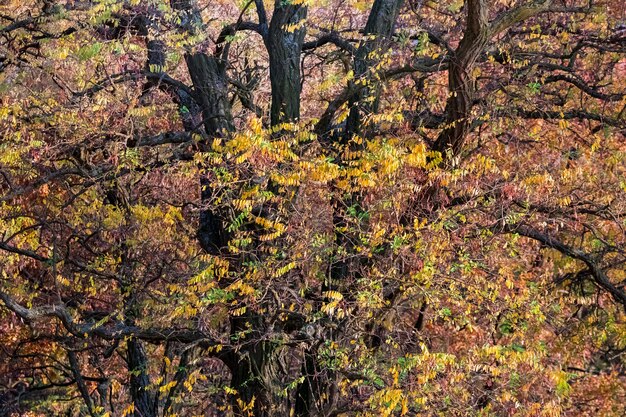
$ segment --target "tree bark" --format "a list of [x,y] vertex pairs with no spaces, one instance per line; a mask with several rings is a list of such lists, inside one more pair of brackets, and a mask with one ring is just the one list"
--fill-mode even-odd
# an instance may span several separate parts
[[[149,79],[144,86],[144,92],[150,88],[155,86],[169,93],[173,100],[179,107],[179,113],[185,130],[190,132],[194,129],[200,110],[200,109],[194,98],[184,89],[175,87],[164,83],[159,79]],[[166,53],[166,44],[159,36],[160,28],[156,27],[151,31],[156,33],[152,38],[148,38],[146,42],[147,52],[147,59],[145,68],[148,73],[161,74],[165,75]],[[191,0],[172,0],[172,7],[179,12],[181,20],[179,28],[194,34],[197,29],[197,25],[201,25],[201,19],[193,7]],[[150,14],[145,18],[140,20],[141,30],[147,36],[151,34],[150,27],[156,25],[154,15],[157,12],[150,7]]]
[[[228,97],[225,64],[215,57],[202,53],[187,55],[186,60],[189,72],[194,85],[194,89],[201,107],[204,127],[208,137],[222,137],[233,131],[234,127]],[[227,242],[227,238],[223,220],[219,214],[207,207],[201,211],[199,222],[198,237],[201,247],[208,253],[216,255]],[[200,179],[201,187],[201,201],[203,205],[209,205],[215,196],[215,191],[211,186],[211,179],[204,175]]]
[[222,136],[234,130],[228,95],[225,63],[218,58],[202,53],[190,54],[185,57],[189,73],[190,74],[197,97],[202,109],[203,123],[206,131],[209,136]]
[[434,144],[433,149],[442,153],[445,159],[448,152],[451,156],[459,154],[472,125],[471,114],[474,105],[476,92],[476,81],[472,73],[477,61],[491,38],[507,29],[514,24],[518,23],[549,9],[552,4],[552,0],[537,0],[516,7],[501,14],[490,24],[488,19],[489,9],[488,0],[466,0],[465,7],[467,11],[466,28],[464,35],[458,47],[451,56],[448,74],[448,86],[449,94],[445,111],[446,118],[443,129]]
[[232,352],[229,358],[225,361],[231,372],[231,387],[237,391],[237,397],[232,403],[235,416],[243,417],[248,415],[244,409],[248,405],[252,404],[253,416],[258,417],[290,417],[288,399],[283,393],[284,389],[284,366],[281,362],[284,356],[284,350],[274,341],[264,339],[264,328],[263,317],[252,313],[245,316],[231,318],[232,334],[248,329],[254,329],[252,333],[245,338],[251,338],[249,343],[244,342],[244,347],[237,352]]
[[138,339],[131,337],[127,342],[127,354],[126,358],[130,372],[130,391],[135,409],[134,414],[135,417],[157,417],[157,412],[156,405],[151,394],[148,389],[150,382],[147,372],[147,366],[148,360],[142,344]]
[[[350,110],[346,125],[346,139],[350,139],[355,134],[360,132],[362,123],[361,118],[362,114],[376,113],[378,109],[380,90],[380,83],[375,80],[368,73],[373,65],[377,61],[377,57],[371,56],[376,52],[381,55],[386,49],[385,44],[387,39],[391,36],[404,0],[376,0],[373,5],[364,30],[364,35],[369,38],[363,41],[358,48],[354,58],[353,69],[355,81],[368,83],[367,88],[356,89],[357,93],[352,95],[349,100]],[[373,98],[373,101],[366,101],[367,98]]]
[[476,62],[484,49],[490,37],[490,32],[488,22],[488,8],[486,0],[468,0],[466,4],[467,12],[467,27],[464,35],[458,47],[451,58],[448,74],[448,86],[449,94],[446,105],[446,119],[444,128],[434,144],[434,150],[444,153],[449,152],[456,156],[462,148],[465,139],[470,130],[471,124],[471,116],[476,88],[475,81],[472,71],[475,67]]
[[283,0],[275,0],[274,12],[265,41],[269,57],[272,102],[271,103],[271,122],[273,126],[283,123],[296,122],[300,116],[300,102],[301,86],[300,59],[306,30],[304,24],[307,14],[307,6],[300,4],[291,4]]
[[[154,400],[156,395],[150,388],[151,383],[148,371],[148,359],[141,340],[131,335],[126,342],[126,361],[130,376],[130,394],[134,407],[133,417],[157,417],[157,405]],[[124,306],[124,324],[127,326],[135,326],[139,311],[137,288],[137,284],[134,278],[134,274],[132,261],[128,259],[128,248],[126,244],[122,244],[120,276],[122,276],[121,282],[122,286],[121,291],[125,294],[123,298]]]
[[296,392],[295,406],[294,413],[296,417],[304,417],[316,415],[326,415],[334,407],[336,400],[335,392],[336,384],[334,372],[322,369],[318,361],[317,354],[317,347],[313,346],[305,351],[301,370],[304,381],[298,385]]

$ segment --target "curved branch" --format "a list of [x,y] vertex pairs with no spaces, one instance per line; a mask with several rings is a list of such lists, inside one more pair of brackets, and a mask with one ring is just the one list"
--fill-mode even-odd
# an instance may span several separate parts
[[[380,79],[395,79],[415,72],[432,73],[446,70],[448,67],[448,59],[447,55],[436,59],[426,57],[414,60],[412,63],[398,67],[392,68],[382,74]],[[356,85],[354,82],[347,86],[330,102],[315,126],[314,131],[318,134],[327,134],[330,130],[335,113],[353,96],[359,94],[361,90],[365,88],[363,84]]]
[[148,147],[166,144],[178,144],[192,142],[193,140],[193,134],[190,132],[165,132],[154,136],[138,137],[128,141],[126,145],[129,147]]
[[77,323],[64,305],[48,305],[30,308],[26,308],[16,301],[8,294],[0,289],[0,298],[4,303],[6,307],[27,322],[31,322],[46,318],[57,318],[68,332],[79,338],[94,336],[107,340],[120,340],[130,336],[151,343],[159,343],[167,341],[174,341],[184,343],[198,343],[207,348],[213,346],[221,345],[220,341],[209,338],[205,333],[198,330],[183,328],[171,328],[167,329],[153,328],[144,329],[138,326],[117,323],[111,326],[98,326],[94,323]]
[[267,15],[263,1],[264,0],[254,0],[257,11],[258,18],[259,22],[260,31],[259,33],[265,38],[268,32],[268,20]]
[[335,32],[331,32],[321,36],[315,40],[304,43],[302,49],[304,51],[312,50],[330,43],[347,52],[353,54],[356,52],[356,48],[348,41],[342,38]]
[[467,134],[471,131],[472,126],[470,118],[476,92],[476,85],[475,78],[471,73],[492,35],[492,31],[488,23],[488,5],[486,0],[468,0],[466,4],[467,10],[467,28],[457,48],[451,56],[448,75],[448,97],[445,110],[446,120],[444,128],[433,145],[433,149],[440,152],[445,156],[449,149],[454,156],[462,149]]
[[549,10],[553,0],[537,0],[530,2],[532,4],[523,4],[499,15],[490,25],[490,32],[492,35],[496,35],[516,24],[536,15]]
[[51,259],[40,255],[35,252],[30,250],[22,249],[9,245],[5,242],[0,242],[0,250],[2,250],[16,254],[28,257],[35,260],[42,262],[50,262]]
[[514,233],[537,241],[548,247],[552,248],[569,257],[583,262],[589,270],[597,286],[608,292],[615,300],[626,308],[626,294],[623,290],[616,287],[598,264],[590,255],[583,251],[567,245],[551,236],[540,232],[532,227],[522,224],[515,224],[513,225],[505,224],[501,230],[508,233]]
[[130,81],[136,81],[142,79],[152,80],[165,85],[182,90],[189,95],[193,97],[195,96],[193,91],[188,86],[164,73],[160,73],[144,71],[126,71],[126,72],[115,74],[107,78],[96,82],[94,86],[82,91],[73,93],[74,99],[93,95],[103,90],[109,86]]
[[611,94],[606,94],[601,92],[585,83],[577,77],[574,77],[563,74],[555,74],[549,76],[544,80],[544,84],[554,83],[561,81],[566,82],[573,85],[582,91],[586,94],[592,97],[605,101],[613,102],[623,100],[624,94],[615,93]]

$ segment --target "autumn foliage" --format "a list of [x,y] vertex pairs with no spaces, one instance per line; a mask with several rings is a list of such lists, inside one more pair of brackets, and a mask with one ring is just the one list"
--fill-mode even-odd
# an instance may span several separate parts
[[621,1],[415,0],[65,0],[6,0],[0,8],[0,416],[259,416],[622,416],[626,414],[626,10]]

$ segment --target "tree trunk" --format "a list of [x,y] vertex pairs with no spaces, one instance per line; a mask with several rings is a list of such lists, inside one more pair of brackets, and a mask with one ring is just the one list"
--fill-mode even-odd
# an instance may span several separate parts
[[[346,139],[350,139],[355,134],[360,132],[362,123],[361,119],[362,113],[376,113],[378,109],[380,90],[380,85],[368,72],[379,57],[372,57],[373,53],[378,50],[378,54],[382,54],[386,49],[385,44],[387,39],[391,36],[404,0],[376,0],[373,5],[363,33],[374,38],[364,40],[358,48],[354,58],[353,68],[355,80],[369,83],[364,88],[360,88],[349,100],[350,110],[346,125]],[[367,98],[373,98],[373,101],[366,101]]]
[[[242,317],[233,317],[230,322],[233,335],[244,330],[252,329],[254,334],[247,336],[262,341],[244,345],[236,352],[230,353],[225,361],[231,373],[231,387],[237,391],[231,402],[235,416],[248,416],[247,406],[252,404],[252,414],[256,417],[289,417],[288,399],[284,394],[284,381],[286,377],[282,363],[284,352],[275,342],[263,340],[263,317],[252,314]],[[275,4],[274,14],[267,33],[264,37],[270,60],[270,71],[272,94],[271,125],[296,121],[300,114],[300,94],[301,90],[300,59],[305,30],[299,27],[306,17],[307,7],[300,5],[290,5],[278,0]],[[227,92],[226,63],[219,58],[203,54],[196,54],[185,57],[197,98],[201,106],[204,126],[208,136],[224,136],[234,129]],[[228,240],[223,219],[213,210],[207,208],[201,212],[198,236],[201,245],[206,252],[218,255]],[[208,177],[201,178],[202,190],[201,201],[207,205],[215,196]]]
[[228,132],[232,132],[234,129],[228,96],[225,63],[219,60],[220,59],[203,53],[189,54],[185,57],[189,73],[191,77],[197,97],[202,109],[203,122],[207,134],[211,136],[223,136]]
[[319,364],[317,356],[317,346],[306,350],[304,354],[304,360],[302,366],[302,376],[305,377],[303,382],[299,384],[296,391],[295,408],[294,413],[296,417],[305,417],[317,415],[327,415],[336,408],[337,396],[337,385],[335,372],[327,369],[323,369]]
[[271,106],[271,122],[273,126],[281,123],[298,121],[300,114],[301,75],[300,70],[300,59],[306,30],[304,24],[307,13],[307,7],[301,4],[293,5],[281,0],[275,0],[274,12],[265,41],[269,56],[272,101]]
[[236,417],[247,416],[246,407],[253,403],[252,408],[254,417],[290,417],[288,398],[284,393],[286,375],[284,371],[287,367],[282,362],[285,351],[275,342],[264,339],[263,335],[264,331],[263,318],[256,314],[250,314],[244,317],[234,317],[231,321],[233,335],[245,329],[255,329],[248,337],[252,342],[243,344],[242,348],[236,352],[232,352],[229,358],[225,361],[231,372],[231,386],[238,393],[232,402],[234,412]]
[[[283,389],[280,376],[280,351],[272,341],[263,341],[243,346],[239,351],[228,354],[225,361],[231,373],[231,387],[237,391],[230,401],[236,416],[249,416],[247,406],[251,405],[254,417],[289,416],[286,398],[280,396]],[[307,9],[293,6],[280,6],[267,36],[270,51],[273,106],[272,120],[276,123],[294,120],[299,116],[300,83],[299,60],[304,34],[303,29],[295,33],[282,30],[283,26],[301,20]],[[225,55],[220,58],[201,53],[186,56],[187,67],[193,83],[197,101],[201,105],[204,128],[209,137],[223,137],[235,130],[228,98]],[[207,253],[218,255],[228,241],[225,223],[219,212],[207,207],[201,212],[198,233],[199,243]],[[243,317],[232,317],[231,322],[232,334],[252,328],[255,338],[262,339],[263,318],[255,314]],[[207,206],[215,197],[215,191],[207,174],[201,177],[201,203]]]
[[[148,358],[143,346],[143,342],[131,336],[126,343],[126,361],[130,376],[130,393],[134,406],[134,410],[133,417],[156,417],[157,413],[156,394],[152,393],[150,389],[151,382],[148,373]],[[127,249],[124,244],[121,257],[122,261],[122,266],[121,270],[123,278],[123,284],[122,291],[126,293],[124,297],[124,324],[127,326],[135,326],[138,313],[138,303],[133,276],[132,266],[127,259]]]
[[134,417],[157,417],[157,412],[156,403],[148,389],[150,382],[147,372],[148,360],[142,344],[140,341],[134,338],[130,338],[127,342],[127,361],[130,372],[130,393],[135,408]]
[[[202,53],[185,56],[188,68],[201,109],[204,128],[209,137],[221,137],[234,130],[227,92],[227,85],[225,64],[215,57]],[[216,255],[228,243],[223,219],[214,211],[207,207],[201,211],[198,231],[197,235],[201,246],[207,253]],[[215,198],[215,191],[211,186],[211,180],[204,174],[201,178],[201,201],[203,205],[208,205]]]
[[448,73],[448,87],[449,93],[445,111],[446,119],[443,130],[434,144],[433,149],[445,155],[447,151],[456,156],[461,150],[466,137],[471,129],[471,112],[474,105],[474,99],[476,87],[472,71],[478,58],[484,49],[490,37],[490,32],[488,22],[488,7],[485,0],[469,0],[466,5],[468,15],[467,20],[467,28],[463,38],[450,60],[450,65]]

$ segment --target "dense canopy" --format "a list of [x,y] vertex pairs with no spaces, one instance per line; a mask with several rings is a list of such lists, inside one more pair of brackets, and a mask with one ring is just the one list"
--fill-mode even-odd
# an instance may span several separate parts
[[0,416],[178,417],[187,416],[626,416],[626,7],[621,0],[46,0],[4,0],[0,6]]

